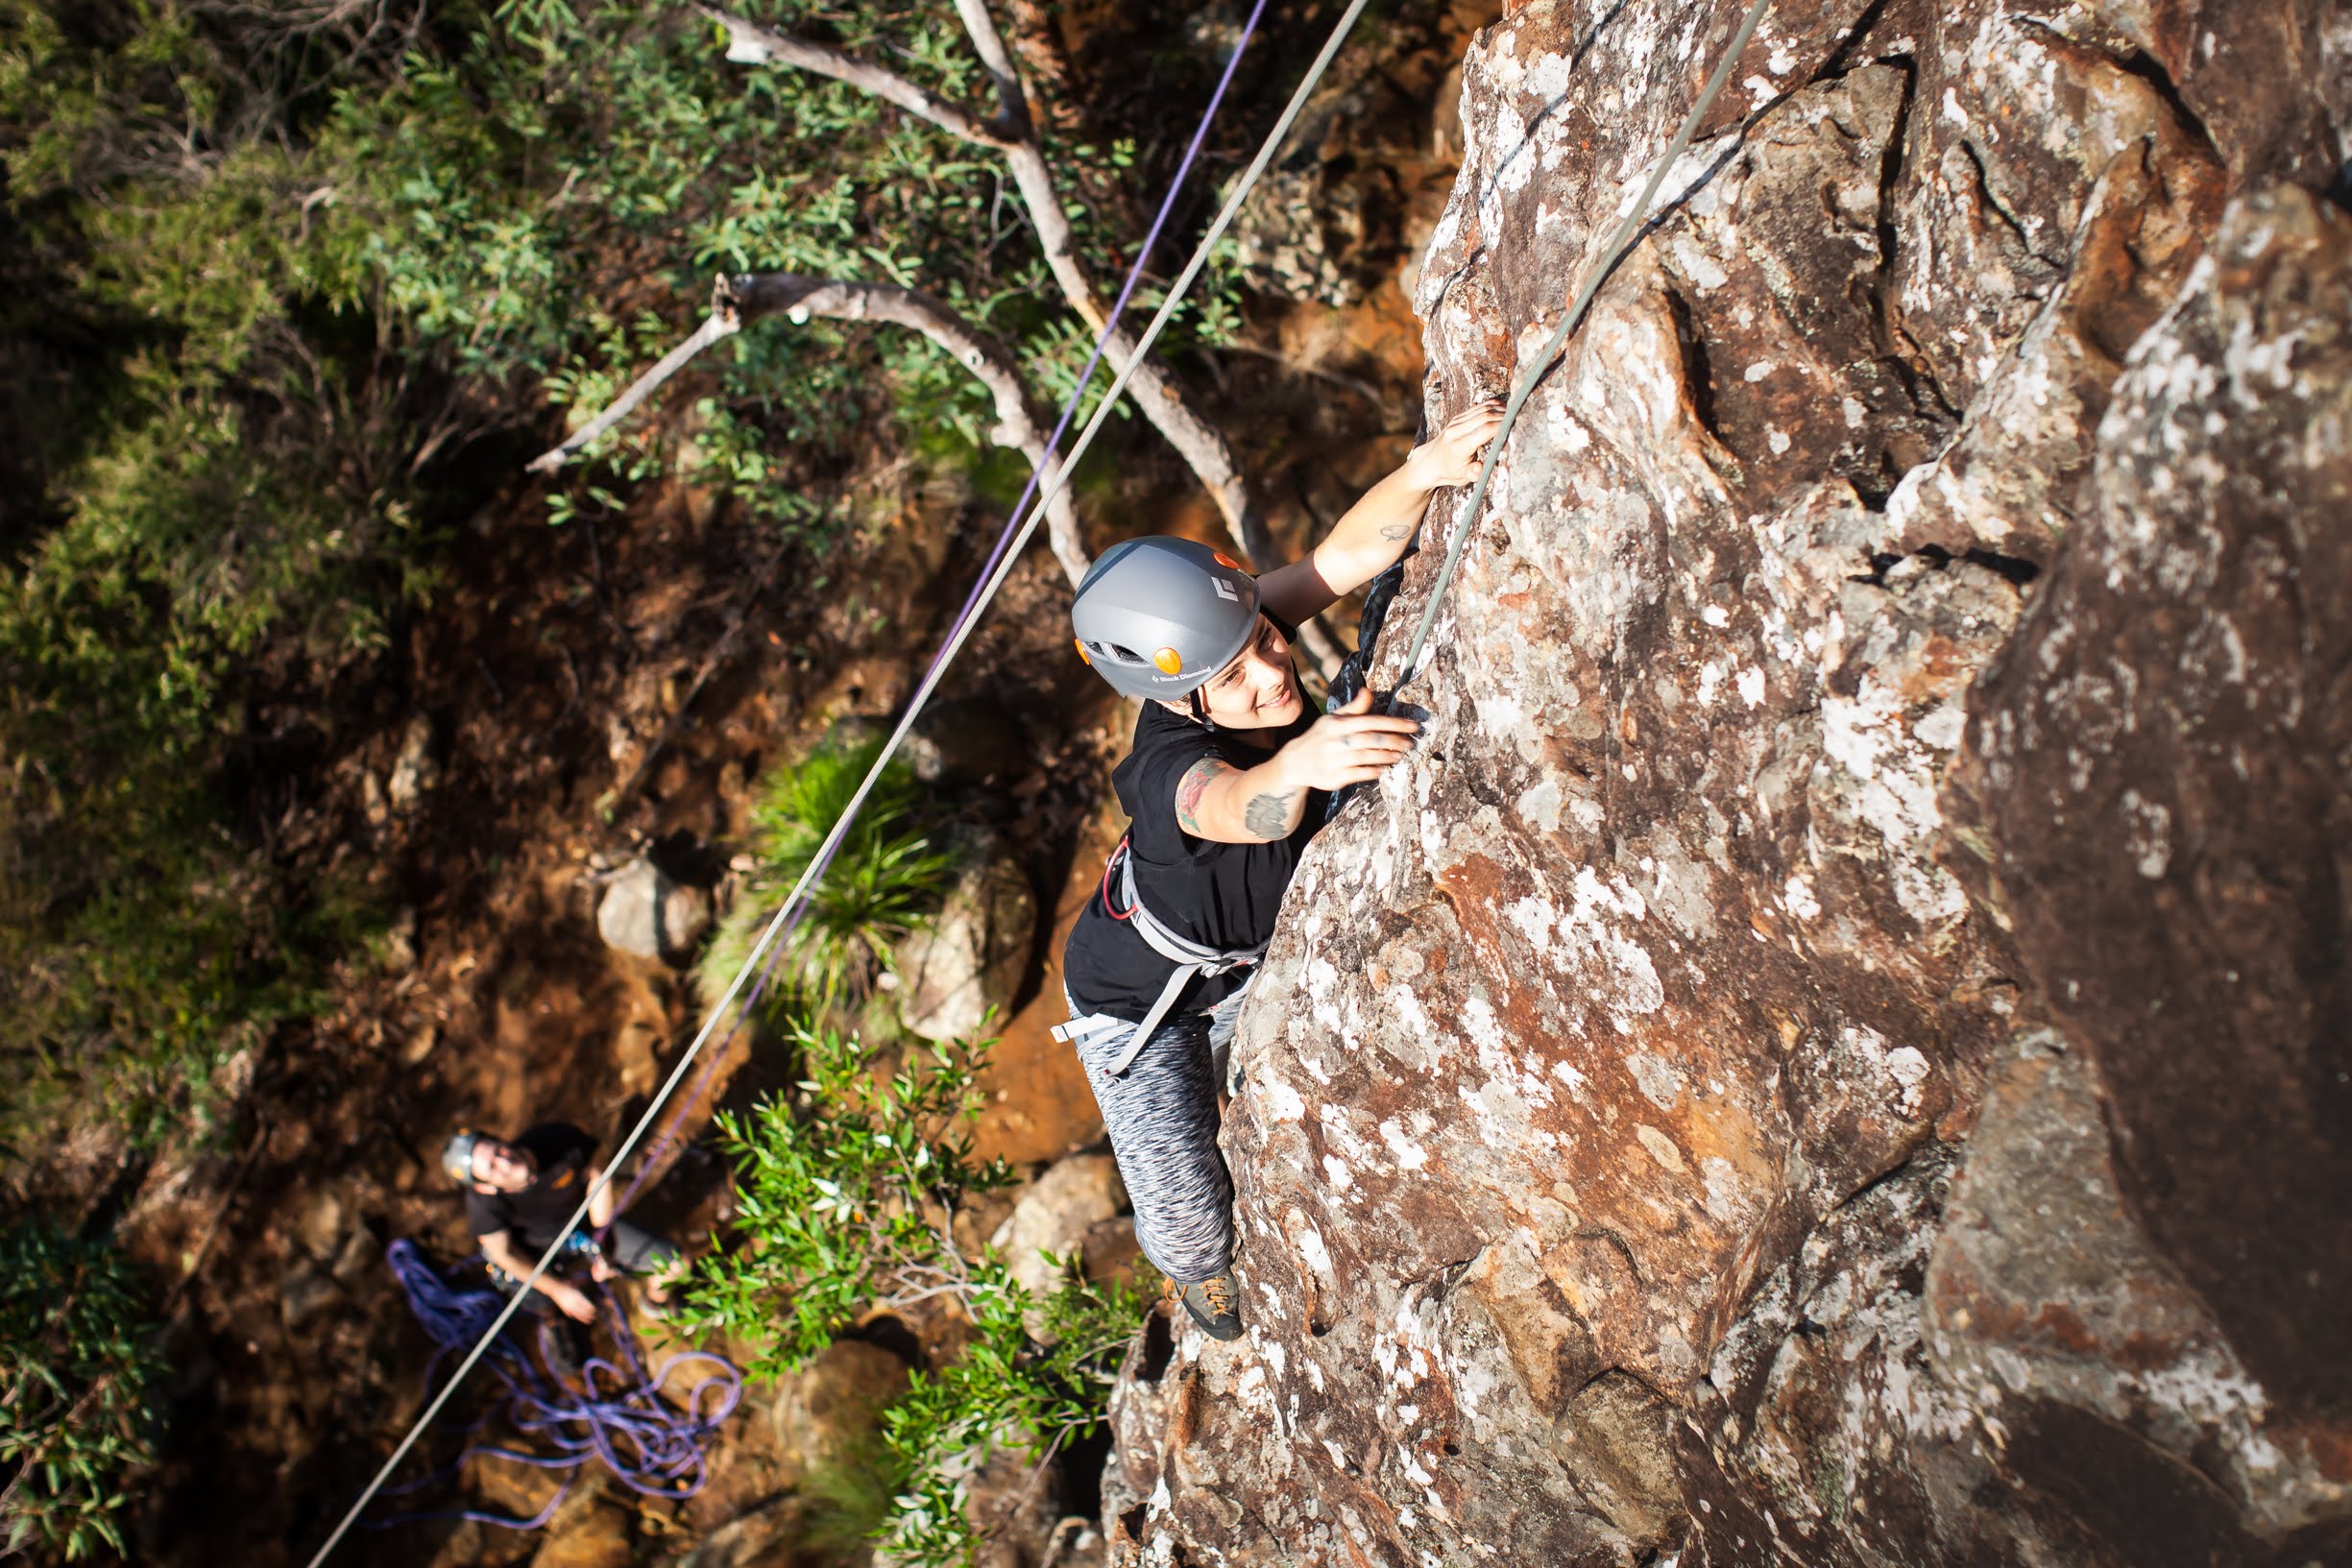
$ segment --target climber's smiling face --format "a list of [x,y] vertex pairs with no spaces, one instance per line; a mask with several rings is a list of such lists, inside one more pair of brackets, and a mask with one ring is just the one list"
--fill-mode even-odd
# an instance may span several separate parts
[[[1239,655],[1199,689],[1209,720],[1221,729],[1262,729],[1285,726],[1300,716],[1303,699],[1293,663],[1291,642],[1268,616],[1260,615],[1254,637]],[[1189,704],[1170,704],[1180,712],[1188,712]]]
[[520,1192],[528,1187],[537,1174],[537,1160],[529,1151],[497,1139],[484,1138],[475,1144],[470,1160],[476,1192],[484,1194]]

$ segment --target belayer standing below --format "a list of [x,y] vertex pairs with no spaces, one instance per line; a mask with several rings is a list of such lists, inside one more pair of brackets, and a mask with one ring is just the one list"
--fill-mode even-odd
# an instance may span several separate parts
[[1144,699],[1131,752],[1112,775],[1130,827],[1066,943],[1064,972],[1073,1018],[1055,1032],[1079,1051],[1134,1207],[1137,1242],[1196,1322],[1219,1339],[1241,1334],[1232,1263],[1231,1182],[1218,1149],[1218,1057],[1228,1049],[1242,998],[1273,929],[1283,894],[1328,792],[1372,779],[1408,753],[1419,725],[1407,717],[1370,713],[1369,688],[1340,711],[1318,715],[1302,692],[1290,651],[1297,626],[1399,560],[1434,490],[1468,483],[1502,416],[1498,400],[1460,414],[1361,498],[1305,558],[1255,578],[1210,546],[1161,536],[1125,542],[1103,554],[1079,588],[1071,614],[1080,657],[1124,695]]

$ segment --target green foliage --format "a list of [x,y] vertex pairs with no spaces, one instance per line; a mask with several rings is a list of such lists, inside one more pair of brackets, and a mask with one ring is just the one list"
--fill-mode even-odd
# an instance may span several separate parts
[[900,1488],[881,1538],[893,1561],[954,1568],[976,1561],[982,1542],[967,1511],[966,1479],[997,1447],[1010,1445],[1040,1465],[1064,1444],[1090,1435],[1103,1421],[1115,1373],[1148,1303],[1136,1287],[1066,1275],[1055,1291],[1039,1305],[994,1261],[975,1266],[975,1285],[967,1297],[974,1329],[962,1358],[934,1374],[915,1373],[909,1393],[883,1412],[883,1446]]
[[109,1243],[77,1240],[38,1221],[26,1221],[0,1232],[0,1478],[5,1478],[8,1554],[37,1543],[75,1560],[106,1548],[126,1550],[115,1519],[124,1507],[126,1477],[153,1460],[151,1385],[159,1365],[152,1348],[151,1310],[128,1264]]
[[27,494],[0,499],[39,523],[0,539],[0,1061],[6,1061],[0,1130],[18,1143],[64,1114],[104,1111],[149,1142],[208,1108],[217,1065],[312,1004],[355,913],[342,899],[330,914],[235,832],[220,772],[244,726],[244,699],[257,671],[302,664],[326,676],[379,645],[378,587],[414,580],[408,567],[376,570],[411,544],[414,514],[393,475],[403,462],[369,376],[371,344],[303,330],[312,263],[296,155],[258,134],[316,82],[316,65],[278,40],[226,48],[192,11],[161,0],[77,14],[28,0],[0,0],[0,156],[7,157],[8,255],[35,298],[10,307],[9,327],[66,367],[62,398],[33,378],[0,378],[0,414],[27,455]]
[[985,1048],[943,1047],[926,1066],[882,1074],[875,1054],[856,1038],[804,1025],[792,1031],[805,1077],[791,1096],[766,1101],[748,1114],[719,1113],[720,1143],[737,1167],[736,1223],[746,1244],[702,1262],[690,1299],[701,1321],[746,1339],[754,1349],[753,1371],[768,1376],[799,1365],[826,1347],[867,1306],[878,1303],[904,1305],[965,1288],[970,1274],[948,1237],[953,1214],[967,1196],[1014,1180],[1001,1161],[976,1161],[967,1123],[978,1103],[971,1086]]
[[1145,1304],[1135,1288],[1067,1275],[1042,1302],[1017,1283],[1000,1258],[966,1259],[953,1242],[954,1217],[970,1195],[1013,1180],[1001,1161],[976,1161],[968,1127],[980,1101],[971,1085],[989,1047],[943,1046],[924,1064],[883,1075],[875,1052],[851,1037],[804,1027],[796,1032],[806,1075],[794,1094],[719,1120],[722,1145],[737,1167],[737,1246],[700,1262],[688,1309],[700,1327],[728,1331],[754,1347],[753,1372],[770,1376],[807,1362],[870,1307],[904,1308],[945,1297],[960,1308],[972,1325],[960,1359],[934,1373],[915,1373],[909,1392],[885,1411],[872,1474],[889,1486],[886,1511],[861,1486],[836,1486],[835,1508],[872,1531],[893,1561],[946,1567],[974,1561],[980,1543],[965,1508],[965,1480],[999,1446],[1012,1446],[1038,1462],[1100,1424],[1114,1372]]
[[[176,0],[0,0],[0,1135],[72,1105],[102,1105],[156,1137],[201,1104],[219,1063],[316,1003],[352,912],[316,891],[317,868],[276,864],[259,825],[283,812],[233,778],[256,693],[304,687],[329,707],[384,644],[386,619],[433,591],[449,519],[479,507],[478,472],[447,491],[439,462],[479,438],[606,400],[698,317],[714,268],[890,278],[928,289],[1012,346],[1042,394],[1069,389],[1086,350],[990,157],[856,89],[787,68],[736,66],[691,0],[462,0],[302,9]],[[634,487],[664,473],[726,488],[768,530],[827,538],[826,474],[892,438],[922,467],[1008,497],[1020,477],[986,439],[993,410],[966,370],[915,333],[780,318],[733,338],[547,490],[549,520],[626,509]],[[953,101],[986,109],[992,90],[951,8],[932,0],[767,0],[754,13],[883,63]],[[936,864],[927,850],[853,848],[819,912],[805,989],[852,992]],[[1137,149],[1119,138],[1070,138],[1050,148],[1087,264],[1107,284],[1133,235]],[[1230,331],[1234,285],[1223,267],[1185,319],[1195,339]]]
[[362,602],[322,592],[336,532],[297,468],[261,469],[250,460],[244,420],[232,404],[196,396],[118,429],[78,470],[73,509],[0,584],[0,1032],[9,1047],[5,1127],[12,1135],[69,1099],[109,1109],[144,1140],[161,1135],[178,1116],[205,1105],[214,1065],[306,1007],[356,908],[341,905],[321,919],[318,903],[281,887],[281,872],[228,833],[213,769],[235,735],[238,691],[256,653],[274,638],[329,667],[374,642],[376,623]]
[[[933,849],[920,821],[923,792],[903,761],[895,759],[882,774],[829,865],[811,889],[763,1002],[770,1023],[787,1028],[802,1009],[861,1000],[897,941],[936,908],[954,866],[954,856]],[[780,905],[801,880],[881,753],[880,739],[854,746],[827,744],[797,764],[774,769],[763,779],[752,811],[749,850],[755,866],[705,952],[696,971],[705,997],[715,1001],[734,979]]]

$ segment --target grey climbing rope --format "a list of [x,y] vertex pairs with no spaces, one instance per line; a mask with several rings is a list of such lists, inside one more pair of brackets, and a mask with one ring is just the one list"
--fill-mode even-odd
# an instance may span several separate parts
[[1398,690],[1418,672],[1424,647],[1472,528],[1482,509],[1494,468],[1526,401],[1583,322],[1600,286],[1608,279],[1649,219],[1651,205],[1666,175],[1687,148],[1701,122],[1727,82],[1734,65],[1759,24],[1772,0],[1754,0],[1693,106],[1595,266],[1588,273],[1561,321],[1513,392],[1501,422],[1485,454],[1470,497],[1457,524],[1397,678]]

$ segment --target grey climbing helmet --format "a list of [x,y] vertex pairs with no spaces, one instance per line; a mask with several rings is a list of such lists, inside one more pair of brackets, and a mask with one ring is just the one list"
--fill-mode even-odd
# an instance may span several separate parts
[[442,1164],[445,1173],[452,1180],[461,1184],[472,1184],[476,1180],[473,1167],[473,1156],[475,1148],[483,1140],[483,1135],[471,1128],[461,1128],[449,1139],[442,1151]]
[[1204,544],[1170,537],[1151,537],[1121,543],[1098,559],[1078,589],[1071,615],[1079,656],[1124,696],[1176,700],[1190,694],[1240,654],[1253,636],[1260,611],[1256,581],[1237,562]]

